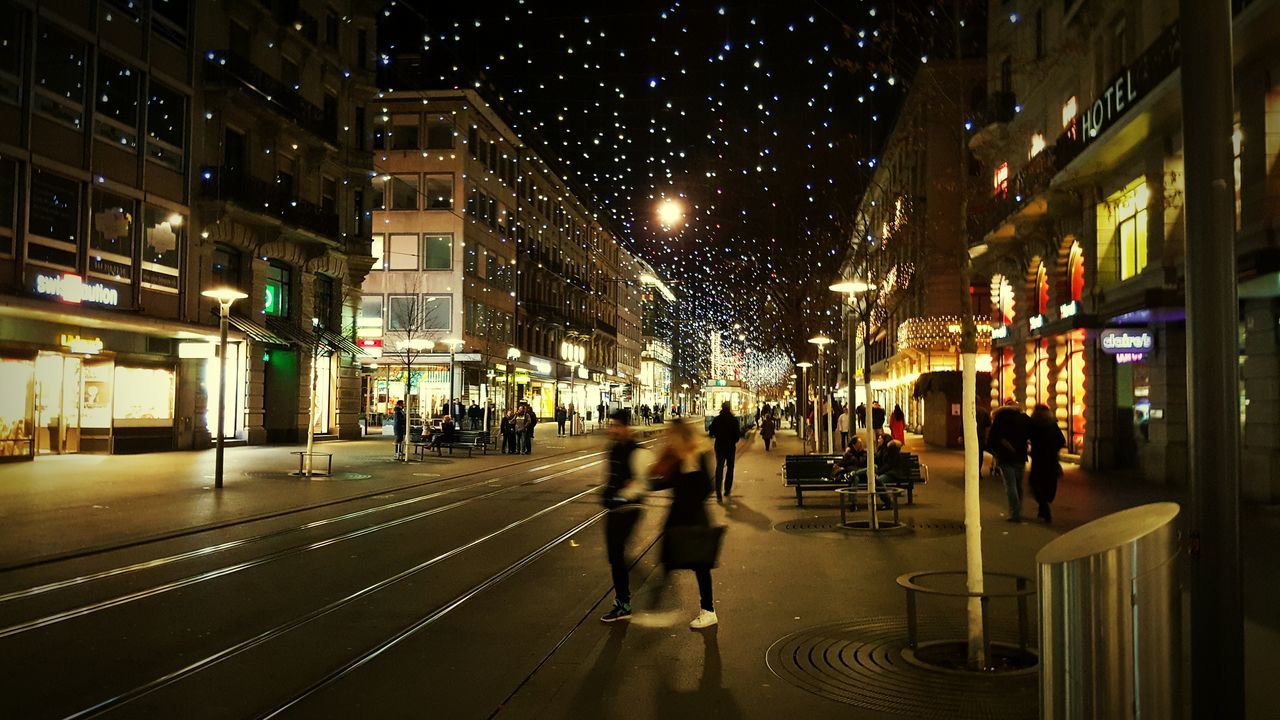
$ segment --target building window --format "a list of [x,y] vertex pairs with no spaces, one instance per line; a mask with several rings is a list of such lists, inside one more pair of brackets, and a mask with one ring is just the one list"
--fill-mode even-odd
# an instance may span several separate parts
[[367,149],[366,124],[366,107],[363,105],[358,105],[355,109],[354,127],[355,143],[357,148],[361,150]]
[[90,272],[125,280],[133,277],[132,258],[133,246],[132,242],[135,214],[135,201],[104,192],[95,191],[93,195],[93,204],[91,218],[90,252],[89,267]]
[[263,311],[267,316],[289,318],[291,287],[291,269],[282,262],[271,260],[268,265],[264,291],[264,306]]
[[390,179],[390,190],[387,207],[388,210],[418,210],[419,177],[415,175],[393,175]]
[[85,87],[86,53],[83,43],[64,34],[42,22],[37,45],[34,107],[37,112],[77,129],[81,128]]
[[426,175],[426,209],[435,210],[451,210],[453,207],[454,179],[452,174],[439,174],[435,175]]
[[297,162],[295,158],[282,154],[279,157],[279,166],[277,171],[276,180],[277,189],[281,197],[292,199],[297,197]]
[[369,68],[368,33],[367,29],[357,29],[357,63],[360,68],[365,69]]
[[993,184],[994,194],[998,197],[1007,197],[1008,193],[1009,173],[1008,163],[1005,162],[998,165],[993,174]]
[[220,243],[214,245],[212,256],[212,277],[215,285],[224,287],[241,288],[241,273],[242,253],[234,248]]
[[511,262],[497,255],[489,255],[488,260],[488,279],[497,289],[510,294],[514,289],[514,267]]
[[423,239],[423,270],[448,270],[452,269],[453,245],[453,236],[449,234],[426,234]]
[[454,149],[454,131],[452,122],[447,118],[432,118],[427,121],[427,149]]
[[337,210],[336,205],[337,185],[335,179],[328,177],[322,177],[321,184],[321,210],[327,217],[336,214]]
[[465,246],[464,251],[464,274],[469,277],[483,279],[480,268],[480,252],[478,246],[473,243]]
[[186,107],[186,98],[181,94],[153,81],[150,87],[150,99],[147,111],[148,134],[147,153],[149,158],[177,172],[181,172],[183,168],[183,155]]
[[1029,153],[1029,157],[1033,158],[1044,150],[1046,144],[1044,136],[1042,133],[1034,133],[1031,137]]
[[373,261],[372,270],[385,270],[384,247],[384,235],[380,234],[375,234],[371,236],[371,254]]
[[326,9],[325,32],[325,43],[330,47],[336,49],[339,47],[339,38],[340,20],[336,11],[331,8]]
[[1124,280],[1136,276],[1146,268],[1148,259],[1148,213],[1147,208],[1150,194],[1144,178],[1140,178],[1109,199],[1107,203],[1114,215],[1115,225],[1115,239],[1119,247],[1120,279]]
[[17,177],[19,166],[17,162],[8,158],[0,157],[0,255],[9,255],[13,254],[17,206]]
[[452,295],[425,295],[422,299],[422,329],[428,331],[437,331],[448,332],[452,330]]
[[363,295],[360,301],[360,307],[358,323],[358,327],[382,327],[382,315],[384,300],[383,295]]
[[185,218],[180,214],[159,206],[147,205],[144,212],[145,235],[142,251],[142,287],[177,293],[179,286],[180,255],[185,239]]
[[1037,8],[1034,17],[1034,45],[1035,59],[1039,60],[1044,57],[1045,49],[1045,38],[1044,15],[1043,8]]
[[1049,305],[1049,286],[1047,269],[1044,262],[1037,260],[1033,289],[1036,304],[1037,314],[1043,315],[1047,312]]
[[284,84],[290,88],[296,91],[300,89],[300,69],[298,63],[291,58],[286,57],[282,57],[281,62],[281,79]]
[[419,146],[419,128],[420,116],[416,114],[397,114],[391,116],[391,150],[417,150]]
[[364,207],[364,191],[358,189],[353,191],[352,198],[352,205],[354,209],[355,219],[355,236],[363,236],[367,227],[366,223],[370,217],[370,213]]
[[315,274],[313,285],[313,298],[314,318],[320,327],[332,329],[334,311],[335,289],[336,284],[333,278],[322,274]]
[[18,5],[6,4],[0,11],[0,100],[17,106],[21,101],[22,75],[25,55],[25,13]]
[[39,168],[33,168],[29,201],[27,256],[29,260],[73,270],[77,267],[82,187],[80,182],[54,174]]
[[388,236],[386,250],[386,266],[388,270],[419,270],[418,255],[418,236],[414,234],[392,234]]
[[419,320],[419,303],[416,295],[392,295],[387,298],[388,302],[387,329],[395,331],[421,331]]
[[110,142],[113,146],[134,150],[137,145],[137,130],[141,72],[105,55],[99,54],[95,98],[96,115],[94,126],[95,135]]
[[153,28],[158,36],[162,37],[180,48],[186,47],[186,41],[189,6],[189,0],[153,0],[152,5],[155,19],[162,22],[153,23]]

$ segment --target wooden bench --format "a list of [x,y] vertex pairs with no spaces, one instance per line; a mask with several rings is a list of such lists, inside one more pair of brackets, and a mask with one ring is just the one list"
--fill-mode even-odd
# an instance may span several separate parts
[[[784,477],[787,486],[795,488],[798,506],[803,506],[803,491],[826,490],[833,491],[839,488],[866,488],[865,473],[858,475],[855,469],[837,480],[831,477],[833,467],[840,457],[836,455],[788,455],[784,463]],[[928,467],[920,463],[919,456],[904,452],[899,457],[901,478],[882,483],[887,487],[905,489],[908,505],[914,504],[914,486],[928,482]]]
[[474,430],[460,430],[456,432],[453,440],[432,445],[430,447],[435,450],[438,456],[443,454],[443,450],[447,449],[452,456],[454,449],[466,450],[469,457],[473,456],[474,449],[481,449],[483,454],[487,454],[488,450],[494,443],[493,437],[489,432]]

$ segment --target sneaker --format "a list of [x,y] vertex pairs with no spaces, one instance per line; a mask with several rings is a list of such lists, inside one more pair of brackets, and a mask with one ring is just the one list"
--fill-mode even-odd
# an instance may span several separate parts
[[718,618],[715,612],[702,609],[699,613],[689,624],[690,629],[702,629],[716,625],[718,622]]
[[600,618],[601,622],[609,623],[630,618],[632,613],[630,603],[620,603],[615,601],[613,608]]

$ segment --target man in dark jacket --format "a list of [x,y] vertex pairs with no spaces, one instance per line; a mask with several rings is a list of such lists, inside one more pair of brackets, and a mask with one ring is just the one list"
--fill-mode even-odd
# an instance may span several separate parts
[[606,477],[602,495],[604,507],[608,510],[605,519],[605,528],[607,555],[610,566],[615,595],[614,607],[600,619],[603,623],[613,622],[629,618],[631,614],[631,597],[629,583],[629,569],[625,558],[626,545],[639,518],[641,505],[639,501],[643,495],[649,465],[647,453],[632,437],[627,413],[619,409],[610,416],[607,433],[610,439]]
[[874,401],[872,406],[871,413],[872,427],[875,432],[877,439],[882,435],[886,417],[885,410],[878,401]]
[[407,432],[407,418],[403,400],[397,400],[394,409],[393,427],[395,440],[395,445],[394,452],[396,460],[404,460],[407,458],[405,450],[405,439]]
[[1030,418],[1013,404],[1007,404],[993,412],[987,438],[987,451],[993,454],[1006,490],[1009,506],[1009,520],[1016,522],[1021,520],[1022,484],[1027,457],[1030,428]]
[[739,421],[732,413],[728,402],[724,402],[718,415],[711,423],[709,433],[713,438],[716,458],[715,487],[717,502],[723,502],[723,496],[731,494],[736,453],[736,446],[741,436]]

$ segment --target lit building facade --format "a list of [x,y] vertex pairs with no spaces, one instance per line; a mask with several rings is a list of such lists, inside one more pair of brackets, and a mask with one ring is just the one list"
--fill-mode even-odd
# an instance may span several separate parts
[[643,350],[641,356],[640,405],[671,407],[675,399],[673,395],[673,356],[672,349],[675,340],[676,322],[676,297],[658,273],[646,262],[638,260],[640,267],[640,285],[642,301],[642,334]]
[[[919,432],[925,424],[925,401],[914,397],[915,383],[928,372],[959,370],[960,331],[966,300],[960,269],[966,243],[959,223],[966,194],[972,188],[977,166],[963,155],[963,104],[986,91],[983,59],[930,63],[920,68],[856,211],[858,234],[851,242],[872,242],[897,245],[891,254],[899,266],[893,272],[913,274],[905,290],[890,297],[873,327],[871,397],[889,411],[900,406],[910,429]],[[862,386],[862,328],[855,328],[848,334],[855,337],[853,372],[845,375],[854,379],[852,405],[869,404]],[[984,359],[989,347],[989,327],[980,316],[978,341]],[[840,351],[840,362],[847,364],[846,352]],[[844,276],[851,277],[854,271],[846,267]],[[988,370],[984,360],[979,369]]]
[[[1182,281],[1184,257],[1182,106],[1177,72],[1181,59],[1176,2],[1143,4],[1024,2],[1013,16],[997,2],[990,7],[987,103],[974,115],[975,131],[969,145],[983,161],[990,181],[970,220],[971,243],[984,288],[988,287],[994,328],[992,398],[1030,408],[1043,402],[1053,410],[1068,440],[1068,450],[1093,468],[1130,467],[1151,478],[1181,485],[1187,473],[1186,332]],[[1280,191],[1274,171],[1280,147],[1280,88],[1275,79],[1280,2],[1235,2],[1237,130],[1235,136],[1238,230],[1235,243],[1239,269],[1243,485],[1248,496],[1272,502],[1280,495],[1280,395],[1273,380],[1280,365],[1275,329],[1280,292],[1275,237]]]
[[[296,439],[306,430],[312,354],[330,365],[322,380],[321,434],[348,435],[357,433],[354,375],[350,342],[340,342],[342,288],[361,272],[353,202],[347,136],[338,130],[355,110],[350,99],[362,76],[356,56],[358,31],[372,37],[373,17],[341,14],[357,3],[298,3],[279,13],[258,4],[154,3],[89,2],[10,2],[0,10],[0,291],[0,379],[11,389],[0,404],[0,457],[25,458],[51,453],[124,453],[207,447],[215,422],[210,381],[216,375],[214,303],[199,294],[215,284],[234,284],[252,298],[235,306],[226,423],[229,438],[249,442]],[[287,339],[265,327],[270,302],[304,322],[304,330]],[[242,132],[236,185],[226,184],[232,127]],[[269,370],[264,359],[275,352],[294,353]],[[317,326],[334,337],[314,353]],[[260,193],[251,203],[242,190],[251,184]],[[267,86],[282,89],[272,100],[262,96]]]

